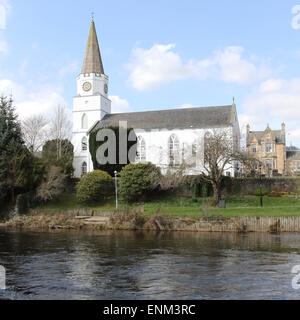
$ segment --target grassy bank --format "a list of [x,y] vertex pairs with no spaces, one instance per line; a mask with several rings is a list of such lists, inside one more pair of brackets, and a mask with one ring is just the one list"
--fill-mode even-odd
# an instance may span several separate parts
[[[125,203],[120,202],[120,210],[125,211],[142,206],[146,216],[151,216],[157,214],[171,216],[181,216],[194,218],[204,216],[242,217],[269,217],[300,216],[300,199],[290,196],[276,198],[265,196],[263,200],[265,206],[260,209],[259,202],[259,197],[254,196],[232,197],[227,199],[227,209],[212,208],[209,204],[210,199],[192,198],[169,196],[162,199],[154,199],[148,202],[141,204],[133,204],[129,205]],[[54,212],[70,210],[93,210],[99,212],[115,212],[115,203],[113,198],[102,204],[96,203],[85,206],[78,203],[74,194],[67,194],[60,197],[60,199],[46,204],[37,208],[37,210],[42,210],[45,212]]]

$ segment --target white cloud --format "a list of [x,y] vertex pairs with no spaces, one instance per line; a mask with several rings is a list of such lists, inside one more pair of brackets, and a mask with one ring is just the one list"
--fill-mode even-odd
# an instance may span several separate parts
[[0,53],[7,53],[8,49],[8,45],[6,40],[4,36],[4,31],[2,30],[5,30],[7,25],[7,16],[10,9],[11,8],[10,3],[12,1],[8,0],[0,0]]
[[132,111],[129,102],[125,99],[123,99],[118,96],[110,96],[109,98],[112,102],[112,113],[123,113],[130,112]]
[[246,97],[242,105],[244,112],[239,116],[240,122],[243,125],[249,123],[254,130],[263,130],[269,122],[272,129],[280,129],[280,124],[284,121],[287,125],[288,139],[293,139],[293,143],[296,143],[300,148],[300,129],[299,131],[300,123],[300,78],[296,78],[288,80],[280,79],[270,79],[262,83],[259,87]]
[[281,117],[282,120],[291,118],[300,117],[300,89],[300,79],[285,80],[279,79],[275,80],[273,79],[262,83],[258,91],[256,91],[247,97],[244,102],[244,106],[251,114],[256,115],[264,113],[265,116],[274,116]]
[[72,61],[72,62],[65,66],[60,69],[59,72],[60,77],[65,77],[67,75],[75,73],[77,70],[78,72],[79,65],[78,61]]
[[196,108],[197,106],[190,104],[187,103],[182,105],[178,108],[181,109],[185,109]]
[[215,78],[223,81],[227,83],[246,84],[251,83],[258,80],[262,80],[270,74],[270,70],[261,64],[257,66],[252,56],[248,59],[243,58],[244,48],[237,46],[227,47],[222,50],[216,51],[208,58],[201,60],[191,60],[184,62],[178,53],[174,52],[175,44],[169,44],[165,45],[157,44],[150,49],[134,48],[132,52],[130,62],[127,66],[130,72],[129,78],[129,82],[131,86],[138,90],[148,90],[156,87],[162,84],[178,80],[193,78],[204,80],[211,78]]
[[10,5],[10,0],[0,0],[0,29],[6,29],[6,25],[7,17],[8,12],[11,6]]
[[7,43],[5,39],[1,37],[1,34],[0,37],[0,53],[7,53],[8,49],[8,47]]
[[7,79],[0,79],[0,93],[8,96],[12,94],[14,100],[14,104],[20,120],[22,120],[33,115],[41,114],[49,119],[52,117],[54,108],[58,105],[67,105],[63,97],[61,88],[49,86],[39,87],[34,90],[30,90],[30,86],[22,85],[11,80]]
[[288,133],[288,137],[287,137],[289,142],[293,145],[297,145],[295,146],[300,147],[300,128],[297,129],[293,130],[292,130]]
[[260,90],[262,93],[266,93],[275,92],[279,90],[283,87],[284,83],[285,82],[281,79],[270,79],[264,82],[260,85]]

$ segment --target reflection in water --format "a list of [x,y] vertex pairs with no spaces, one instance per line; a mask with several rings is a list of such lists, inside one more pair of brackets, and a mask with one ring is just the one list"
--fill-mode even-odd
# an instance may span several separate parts
[[291,288],[292,277],[291,270],[294,265],[300,264],[300,235],[288,234],[284,235],[254,234],[245,235],[231,234],[123,232],[84,233],[70,232],[39,233],[7,232],[0,231],[0,264],[7,268],[7,291],[0,293],[0,298],[19,299],[296,299],[300,298],[300,293]]

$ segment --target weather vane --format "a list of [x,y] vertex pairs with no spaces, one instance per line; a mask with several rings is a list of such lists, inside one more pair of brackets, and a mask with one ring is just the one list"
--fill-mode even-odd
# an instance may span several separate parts
[[93,22],[94,20],[94,12],[91,12],[91,16]]

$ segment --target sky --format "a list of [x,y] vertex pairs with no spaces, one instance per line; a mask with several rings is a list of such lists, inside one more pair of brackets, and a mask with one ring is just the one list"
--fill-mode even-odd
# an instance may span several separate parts
[[272,129],[280,129],[282,121],[286,122],[288,143],[300,147],[300,0],[221,0],[187,0],[183,1],[165,0],[109,0],[54,0],[50,1],[24,0],[0,0],[0,94],[13,94],[20,118],[24,119],[34,114],[43,114],[50,118],[56,105],[61,104],[72,110],[72,100],[76,93],[76,78],[81,69],[90,26],[91,12],[94,12],[96,26],[105,72],[110,78],[109,90],[114,112],[138,111],[206,106],[230,105],[234,96],[243,133],[248,122],[253,130],[264,130],[268,123]]

